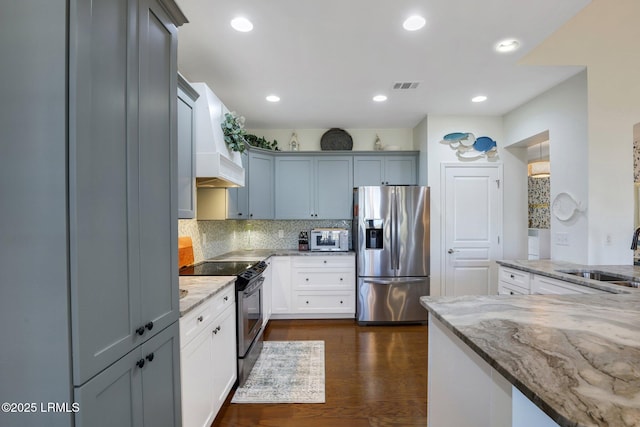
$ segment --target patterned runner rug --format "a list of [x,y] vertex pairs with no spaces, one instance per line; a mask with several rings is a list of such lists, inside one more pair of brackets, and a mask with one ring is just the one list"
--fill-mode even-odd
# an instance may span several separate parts
[[325,403],[325,376],[324,341],[265,341],[261,353],[243,387],[238,387],[230,403]]

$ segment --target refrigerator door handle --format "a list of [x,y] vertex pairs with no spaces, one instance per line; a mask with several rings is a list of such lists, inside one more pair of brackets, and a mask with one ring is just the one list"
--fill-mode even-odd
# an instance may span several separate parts
[[392,270],[397,270],[399,266],[398,255],[398,213],[398,197],[396,188],[394,187],[392,190],[391,213],[392,218],[391,219],[392,228],[391,233],[391,248],[392,246],[391,256]]
[[382,279],[363,279],[363,282],[367,284],[382,285],[389,285],[401,283],[410,283],[425,282],[424,276],[419,278],[410,278],[392,279],[388,280]]

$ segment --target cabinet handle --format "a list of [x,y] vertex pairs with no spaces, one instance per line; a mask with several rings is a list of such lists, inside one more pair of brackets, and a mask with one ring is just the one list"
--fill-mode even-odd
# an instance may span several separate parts
[[308,283],[309,279],[310,278],[305,278],[305,282],[306,280]]
[[343,301],[341,299],[340,304],[343,304]]
[[226,295],[223,299],[225,302],[228,301],[229,297],[227,296]]
[[200,316],[196,319],[200,322],[204,321],[203,320],[203,316],[202,315]]
[[309,304],[309,301],[306,301],[306,304]]
[[253,217],[253,214],[248,215],[251,217]]
[[135,332],[139,335],[142,336],[144,334],[145,330],[145,329],[142,325],[141,327],[137,328]]
[[514,295],[516,294],[512,291],[510,291],[510,295]]
[[340,281],[343,281],[343,278],[341,276]]
[[327,260],[325,260],[322,262],[326,264],[327,262]]
[[516,277],[512,274],[510,274],[510,278],[513,279]]
[[145,326],[145,328],[149,330],[150,331],[152,330],[154,325],[152,321],[148,322]]
[[151,353],[150,354],[146,356],[146,359],[150,362],[152,362],[154,358],[154,354],[153,352]]
[[144,365],[145,364],[145,360],[144,359],[140,359],[140,360],[136,362],[136,366],[139,368],[142,368]]
[[218,331],[222,330],[221,329],[221,326],[220,325],[215,329]]
[[213,329],[213,333],[216,334],[222,329],[220,328],[222,327],[218,326],[217,327]]
[[240,216],[244,215],[240,212],[236,215]]

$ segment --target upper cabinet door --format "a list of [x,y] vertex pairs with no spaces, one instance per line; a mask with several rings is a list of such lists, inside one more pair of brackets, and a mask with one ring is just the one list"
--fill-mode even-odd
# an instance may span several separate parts
[[70,3],[71,13],[77,17],[70,20],[69,83],[69,171],[70,261],[74,384],[79,385],[128,352],[137,344],[134,332],[140,324],[140,295],[135,253],[137,249],[130,244],[129,220],[137,215],[137,195],[129,191],[137,186],[137,159],[136,104],[131,95],[137,92],[137,78],[131,65],[138,48],[134,41],[137,11],[135,2],[127,0],[103,0],[83,1],[77,0]]
[[385,156],[385,184],[390,185],[417,185],[417,160],[415,155],[394,155],[394,156]]
[[277,219],[314,219],[313,202],[313,158],[309,157],[283,157],[276,158],[275,170],[276,190],[276,199],[275,210]]
[[253,152],[249,152],[249,157],[248,180],[248,191],[249,219],[274,219],[274,206],[275,194],[274,187],[274,160],[272,155]]
[[354,156],[354,187],[365,186],[375,186],[384,185],[384,157],[380,156]]
[[315,193],[316,197],[315,204],[316,219],[352,219],[353,192],[353,163],[351,157],[345,156],[343,157],[328,157],[324,158],[320,157],[315,159],[316,167]]
[[183,219],[191,219],[195,217],[195,111],[194,113],[195,101],[199,95],[180,74],[178,75],[177,120],[178,168],[178,218]]
[[142,0],[140,4],[138,53],[139,57],[138,140],[138,215],[130,224],[131,230],[139,233],[139,277],[141,297],[141,320],[150,335],[168,326],[179,319],[177,255],[177,129],[175,96],[177,92],[177,29],[160,5],[155,0]]

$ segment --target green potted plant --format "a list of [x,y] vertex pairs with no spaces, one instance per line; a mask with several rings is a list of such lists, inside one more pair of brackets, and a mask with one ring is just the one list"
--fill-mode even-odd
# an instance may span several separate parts
[[279,151],[278,144],[277,140],[269,141],[263,137],[259,137],[255,135],[251,134],[247,134],[245,137],[246,142],[250,144],[251,146],[270,150]]
[[224,114],[225,120],[220,124],[223,131],[225,142],[229,149],[241,153],[245,152],[247,142],[245,138],[246,134],[246,130],[244,128],[244,117],[238,116],[234,112]]

